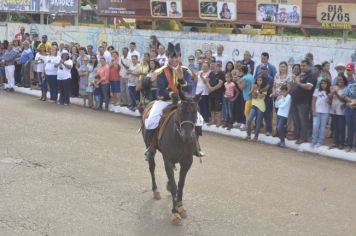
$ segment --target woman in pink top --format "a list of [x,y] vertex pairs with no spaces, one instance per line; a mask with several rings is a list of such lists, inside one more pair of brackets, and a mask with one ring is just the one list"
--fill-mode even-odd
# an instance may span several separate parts
[[238,95],[238,91],[236,86],[234,82],[233,81],[233,77],[231,73],[226,73],[225,78],[226,82],[224,84],[225,90],[223,102],[223,107],[224,119],[225,123],[223,127],[227,127],[228,130],[230,130],[234,121],[233,111],[234,103]]
[[97,76],[100,78],[99,81],[100,86],[102,94],[100,101],[100,107],[98,108],[102,109],[103,102],[105,102],[105,110],[108,110],[109,106],[109,100],[110,86],[110,82],[109,78],[110,72],[109,65],[106,64],[106,61],[104,57],[100,57],[100,66],[97,70]]

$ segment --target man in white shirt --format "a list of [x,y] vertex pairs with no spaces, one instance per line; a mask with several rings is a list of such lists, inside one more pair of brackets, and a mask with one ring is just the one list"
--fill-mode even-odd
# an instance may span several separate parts
[[131,58],[131,63],[128,71],[127,72],[128,76],[129,74],[128,81],[128,86],[129,92],[131,99],[132,102],[130,108],[132,111],[135,111],[137,107],[139,100],[139,93],[140,92],[136,91],[136,86],[138,82],[141,70],[137,55],[133,55]]
[[122,49],[122,55],[120,58],[120,67],[121,65],[120,71],[120,75],[121,79],[120,80],[121,98],[121,102],[122,102],[121,106],[127,106],[132,103],[131,102],[131,101],[128,89],[128,85],[129,75],[127,74],[127,70],[129,69],[131,62],[131,58],[128,57],[128,51],[129,51],[127,47],[126,47]]
[[98,51],[98,58],[103,57],[105,58],[107,64],[110,64],[111,60],[111,55],[109,51],[105,50],[104,46],[100,45],[102,46],[99,46]]
[[224,71],[226,66],[226,65],[229,60],[231,59],[227,57],[227,56],[223,54],[224,50],[224,46],[222,44],[218,44],[217,47],[217,53],[212,56],[215,57],[216,61],[221,61],[222,63],[222,67]]
[[159,55],[158,54],[157,59],[160,65],[161,66],[165,65],[168,61],[168,59],[165,53],[166,51],[164,46],[162,45],[160,45],[158,49]]
[[128,58],[130,58],[131,59],[133,55],[136,55],[138,59],[139,62],[140,60],[140,54],[136,49],[136,44],[135,42],[131,42],[129,46]]

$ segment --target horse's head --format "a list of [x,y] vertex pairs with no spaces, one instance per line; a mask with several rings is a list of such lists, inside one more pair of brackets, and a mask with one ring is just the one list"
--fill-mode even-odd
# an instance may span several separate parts
[[197,119],[198,105],[199,99],[200,101],[201,94],[197,95],[193,98],[188,98],[183,95],[183,93],[180,93],[181,103],[178,105],[176,117],[175,123],[176,121],[177,130],[183,141],[183,142],[190,143],[194,142],[195,138],[195,124]]

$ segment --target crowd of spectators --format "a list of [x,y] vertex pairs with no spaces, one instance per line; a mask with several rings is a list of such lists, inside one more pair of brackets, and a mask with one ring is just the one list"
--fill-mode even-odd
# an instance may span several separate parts
[[[224,45],[218,44],[215,53],[210,50],[204,51],[197,49],[188,58],[188,64],[191,74],[189,95],[202,94],[198,109],[208,125],[221,126],[229,130],[237,128],[247,132],[246,140],[257,141],[262,128],[267,136],[275,136],[280,138],[278,146],[285,147],[285,138],[296,141],[297,145],[311,140],[311,147],[316,148],[323,144],[328,135],[334,141],[329,144],[330,148],[344,149],[348,152],[356,150],[356,80],[354,64],[348,63],[338,64],[335,68],[337,76],[332,79],[330,63],[326,61],[319,64],[314,62],[313,54],[307,53],[301,62],[293,65],[283,61],[276,66],[270,63],[269,53],[265,52],[261,53],[259,62],[252,60],[250,51],[245,51],[242,60],[233,61],[224,50]],[[0,84],[8,91],[14,91],[14,86],[24,87],[39,86],[42,92],[41,100],[46,102],[48,87],[50,94],[49,100],[60,105],[69,105],[71,97],[83,97],[84,106],[96,109],[108,109],[110,103],[120,106],[125,106],[134,111],[141,105],[156,99],[155,78],[155,71],[168,63],[164,45],[160,43],[156,36],[151,36],[148,52],[143,53],[136,50],[136,43],[132,42],[120,51],[102,41],[95,52],[93,45],[82,46],[78,43],[49,43],[46,34],[39,40],[37,34],[28,35],[23,27],[12,42],[2,41],[0,49]],[[254,131],[254,138],[250,137]]]

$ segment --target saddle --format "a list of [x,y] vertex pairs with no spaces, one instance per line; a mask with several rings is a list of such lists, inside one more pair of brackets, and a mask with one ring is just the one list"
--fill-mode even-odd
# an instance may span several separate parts
[[[157,129],[156,136],[157,143],[161,140],[163,133],[170,119],[175,112],[177,108],[177,106],[176,104],[172,104],[168,106],[163,110],[163,113],[161,118]],[[142,118],[142,122],[144,122],[148,117],[153,106],[154,102],[154,101],[149,103],[143,113]]]

